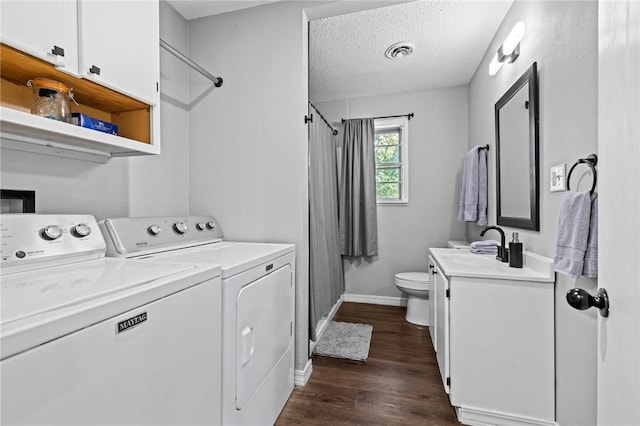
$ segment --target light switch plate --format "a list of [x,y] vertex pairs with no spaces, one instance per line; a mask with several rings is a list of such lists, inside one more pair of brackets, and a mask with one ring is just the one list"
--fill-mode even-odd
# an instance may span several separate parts
[[566,165],[567,164],[563,163],[558,165],[550,167],[550,192],[557,192],[566,191]]

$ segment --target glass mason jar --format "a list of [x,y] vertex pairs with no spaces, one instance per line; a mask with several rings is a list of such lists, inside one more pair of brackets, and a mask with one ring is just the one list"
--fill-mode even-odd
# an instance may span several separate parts
[[27,82],[27,86],[32,87],[32,98],[31,113],[37,115],[65,122],[70,122],[71,118],[71,112],[68,100],[73,97],[72,91],[64,83],[42,78],[36,78]]

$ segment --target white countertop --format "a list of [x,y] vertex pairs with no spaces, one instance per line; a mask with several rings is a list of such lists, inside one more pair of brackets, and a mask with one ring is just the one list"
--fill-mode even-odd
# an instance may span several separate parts
[[542,282],[555,282],[555,274],[553,270],[553,260],[548,258],[528,251],[524,251],[523,268],[510,268],[508,262],[504,263],[496,259],[496,255],[485,255],[475,254],[465,249],[439,248],[429,248],[430,252],[444,274],[451,277],[463,277]]

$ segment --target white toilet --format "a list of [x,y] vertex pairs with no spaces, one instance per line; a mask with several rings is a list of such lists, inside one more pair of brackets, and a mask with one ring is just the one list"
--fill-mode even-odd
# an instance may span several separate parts
[[399,290],[407,296],[407,303],[406,320],[411,323],[424,326],[429,325],[429,306],[428,302],[429,292],[429,274],[426,272],[403,272],[395,275],[395,284]]

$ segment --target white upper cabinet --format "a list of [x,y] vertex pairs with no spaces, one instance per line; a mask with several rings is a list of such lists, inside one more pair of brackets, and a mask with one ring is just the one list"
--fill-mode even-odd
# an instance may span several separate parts
[[[110,1],[106,0],[50,0],[46,1],[0,0],[0,34],[2,42],[0,56],[0,136],[3,140],[2,148],[13,149],[101,161],[116,156],[160,154],[159,55],[159,0]],[[61,82],[72,89],[78,104],[70,103],[72,112],[84,113],[96,119],[116,124],[119,128],[117,136],[29,114],[33,96],[26,82],[35,78],[46,78]]]
[[60,69],[76,75],[78,71],[77,28],[77,7],[76,0],[34,1],[2,0],[0,4],[0,32],[2,43],[6,44],[33,56],[51,63]]
[[79,75],[83,77],[154,106],[158,104],[159,58],[159,5],[157,1],[112,1],[78,0],[78,19]]

